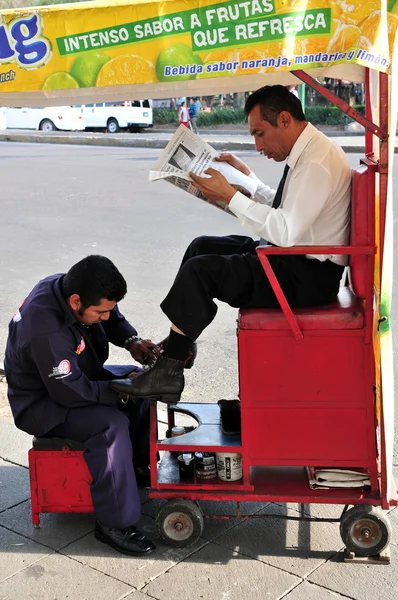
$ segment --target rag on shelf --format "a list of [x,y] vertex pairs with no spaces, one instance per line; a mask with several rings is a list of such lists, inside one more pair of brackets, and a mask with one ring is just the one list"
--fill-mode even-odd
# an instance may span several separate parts
[[313,489],[344,488],[360,488],[366,486],[370,486],[370,482],[369,475],[364,472],[344,469],[324,468],[308,468],[309,485]]

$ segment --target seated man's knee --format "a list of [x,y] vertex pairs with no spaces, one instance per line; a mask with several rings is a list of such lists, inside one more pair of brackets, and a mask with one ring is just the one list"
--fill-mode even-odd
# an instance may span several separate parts
[[210,236],[200,236],[195,238],[188,247],[186,255],[188,255],[187,258],[190,257],[199,256],[204,254],[208,254],[208,248],[210,239]]

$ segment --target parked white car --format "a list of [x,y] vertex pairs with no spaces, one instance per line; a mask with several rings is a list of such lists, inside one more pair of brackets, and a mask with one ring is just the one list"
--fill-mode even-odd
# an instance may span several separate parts
[[0,130],[5,130],[7,127],[7,125],[5,113],[5,109],[0,109]]
[[136,131],[153,126],[153,115],[152,111],[151,100],[145,100],[139,101],[121,101],[91,104],[81,105],[76,105],[73,107],[79,110],[87,129],[105,129],[110,133],[116,133],[123,129],[127,129],[130,131]]
[[30,129],[48,131],[62,130],[69,131],[79,130],[81,131],[85,129],[85,125],[82,116],[75,109],[70,106],[62,106],[58,107],[36,108],[31,107],[15,108],[8,108],[4,110],[7,129]]

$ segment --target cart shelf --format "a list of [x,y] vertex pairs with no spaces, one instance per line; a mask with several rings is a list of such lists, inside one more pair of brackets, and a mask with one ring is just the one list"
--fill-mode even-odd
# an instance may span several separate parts
[[170,450],[177,447],[176,451],[188,450],[195,451],[199,450],[208,451],[228,451],[237,452],[241,451],[241,438],[240,434],[227,435],[222,432],[220,416],[220,410],[217,404],[187,403],[181,403],[174,407],[169,407],[169,410],[175,413],[181,413],[192,417],[198,423],[198,427],[193,431],[180,436],[160,441],[157,444],[157,450]]
[[[368,488],[340,489],[311,489],[308,482],[308,477],[305,467],[251,467],[250,485],[244,485],[243,481],[227,483],[217,479],[211,484],[203,485],[197,482],[191,485],[181,482],[179,478],[178,469],[175,459],[166,454],[159,466],[158,474],[159,490],[151,489],[149,493],[151,498],[177,498],[183,489],[189,491],[189,499],[215,500],[220,499],[220,489],[223,493],[222,500],[238,501],[317,503],[322,504],[367,504],[380,505],[380,497]],[[214,496],[210,491],[214,490]]]

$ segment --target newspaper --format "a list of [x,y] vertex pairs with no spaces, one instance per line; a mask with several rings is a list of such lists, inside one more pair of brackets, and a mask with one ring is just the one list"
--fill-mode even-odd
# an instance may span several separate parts
[[[226,162],[218,162],[214,159],[220,154],[197,135],[181,124],[149,173],[149,182],[164,179],[169,182],[203,200],[208,201],[198,189],[193,186],[189,172],[206,177],[204,171],[210,167],[215,169],[222,173],[231,185],[237,190],[250,197],[256,192],[259,181],[244,174]],[[224,202],[220,201],[212,204],[234,216],[235,216]]]

